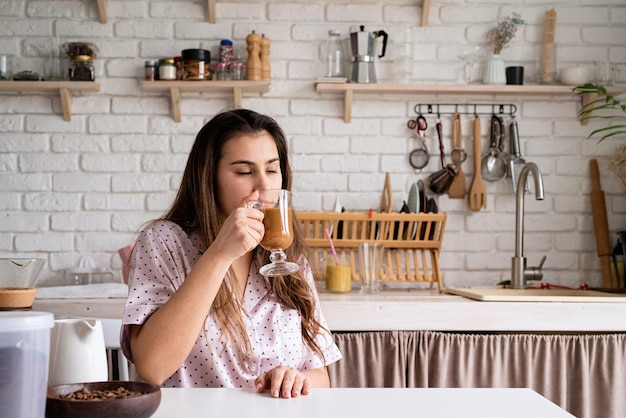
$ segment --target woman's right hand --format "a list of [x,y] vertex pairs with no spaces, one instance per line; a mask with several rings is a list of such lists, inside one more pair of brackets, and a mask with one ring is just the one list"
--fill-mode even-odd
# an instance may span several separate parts
[[219,233],[212,245],[221,251],[225,255],[233,259],[237,259],[258,246],[264,235],[265,231],[263,223],[264,213],[260,210],[248,207],[248,203],[258,198],[258,191],[255,191],[248,196],[242,199],[241,206],[234,209],[225,220]]

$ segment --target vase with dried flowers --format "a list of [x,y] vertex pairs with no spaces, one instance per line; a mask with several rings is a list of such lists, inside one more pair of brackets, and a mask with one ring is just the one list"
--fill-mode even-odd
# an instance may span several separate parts
[[506,48],[515,35],[520,26],[526,25],[526,21],[522,19],[520,13],[514,12],[509,16],[505,17],[498,25],[487,32],[487,38],[493,46],[492,52],[485,65],[483,80],[484,84],[502,85],[506,83],[505,65],[503,60],[500,55],[503,49]]

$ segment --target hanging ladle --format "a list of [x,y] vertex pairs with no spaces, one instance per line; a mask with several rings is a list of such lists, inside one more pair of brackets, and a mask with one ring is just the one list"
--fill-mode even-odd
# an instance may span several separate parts
[[411,119],[408,121],[407,125],[411,130],[415,130],[419,143],[418,148],[412,150],[409,156],[409,162],[414,169],[420,171],[429,163],[430,155],[424,139],[426,135],[425,133],[427,128],[427,122],[425,118],[422,114],[420,114],[415,120]]
[[428,177],[429,185],[430,190],[434,193],[440,195],[447,193],[454,178],[458,174],[458,170],[454,164],[445,164],[445,156],[442,133],[442,125],[438,115],[436,124],[436,128],[438,136],[441,161],[441,169]]
[[481,167],[483,178],[488,181],[496,181],[505,177],[507,173],[508,161],[503,150],[504,145],[503,141],[504,133],[504,124],[501,118],[493,113],[491,120],[490,133],[490,147],[487,153],[482,156]]

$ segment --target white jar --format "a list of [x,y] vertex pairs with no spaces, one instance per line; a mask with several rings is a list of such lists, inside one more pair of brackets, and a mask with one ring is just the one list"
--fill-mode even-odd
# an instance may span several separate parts
[[159,80],[176,80],[177,69],[175,64],[174,59],[164,59],[159,61]]

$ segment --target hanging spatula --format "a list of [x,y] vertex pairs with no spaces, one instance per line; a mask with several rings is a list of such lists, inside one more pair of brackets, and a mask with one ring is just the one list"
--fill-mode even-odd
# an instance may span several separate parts
[[473,150],[474,170],[474,177],[469,192],[468,198],[470,209],[475,212],[487,207],[487,195],[485,186],[482,178],[481,171],[481,125],[479,116],[476,114],[474,122],[473,138],[474,144]]

